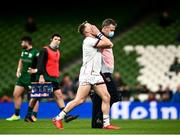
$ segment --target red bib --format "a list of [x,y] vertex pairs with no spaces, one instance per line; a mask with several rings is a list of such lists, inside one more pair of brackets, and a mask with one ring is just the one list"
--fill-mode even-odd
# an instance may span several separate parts
[[59,63],[60,57],[60,51],[58,51],[60,50],[54,51],[48,47],[44,47],[46,48],[48,53],[48,57],[46,67],[46,72],[47,72],[49,76],[58,78],[60,74],[59,69],[59,65],[60,67]]

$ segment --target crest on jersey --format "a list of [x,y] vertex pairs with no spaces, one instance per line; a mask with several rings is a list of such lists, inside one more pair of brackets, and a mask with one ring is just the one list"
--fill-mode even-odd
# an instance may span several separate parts
[[28,56],[30,58],[32,58],[32,54],[30,52]]

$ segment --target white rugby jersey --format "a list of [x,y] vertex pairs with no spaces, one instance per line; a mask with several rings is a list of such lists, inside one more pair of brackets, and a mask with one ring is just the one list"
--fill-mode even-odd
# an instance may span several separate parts
[[101,53],[98,48],[93,47],[95,46],[99,39],[91,37],[86,37],[83,42],[83,64],[81,68],[81,74],[96,75],[100,75],[100,73],[102,62],[102,58],[100,57],[102,57]]

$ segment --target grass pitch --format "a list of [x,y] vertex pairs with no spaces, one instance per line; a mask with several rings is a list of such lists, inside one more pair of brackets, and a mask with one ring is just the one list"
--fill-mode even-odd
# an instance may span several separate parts
[[52,123],[50,119],[41,119],[34,123],[27,123],[23,121],[23,120],[10,122],[2,119],[0,119],[0,134],[97,134],[124,134],[122,135],[134,134],[180,134],[180,120],[112,120],[112,123],[121,127],[121,129],[119,130],[115,130],[95,129],[91,129],[91,123],[90,119],[81,119],[75,120],[69,123],[64,123],[64,129],[62,130],[56,129],[54,125]]

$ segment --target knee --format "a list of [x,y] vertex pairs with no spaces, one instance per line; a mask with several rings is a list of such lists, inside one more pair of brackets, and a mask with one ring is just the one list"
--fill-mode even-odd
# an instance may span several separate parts
[[108,93],[104,95],[102,100],[107,103],[111,102],[110,101],[110,97],[111,98],[109,93]]
[[18,92],[14,91],[13,93],[13,97],[16,98],[21,97],[21,96]]
[[76,106],[83,103],[85,100],[83,99],[75,99],[74,102]]

